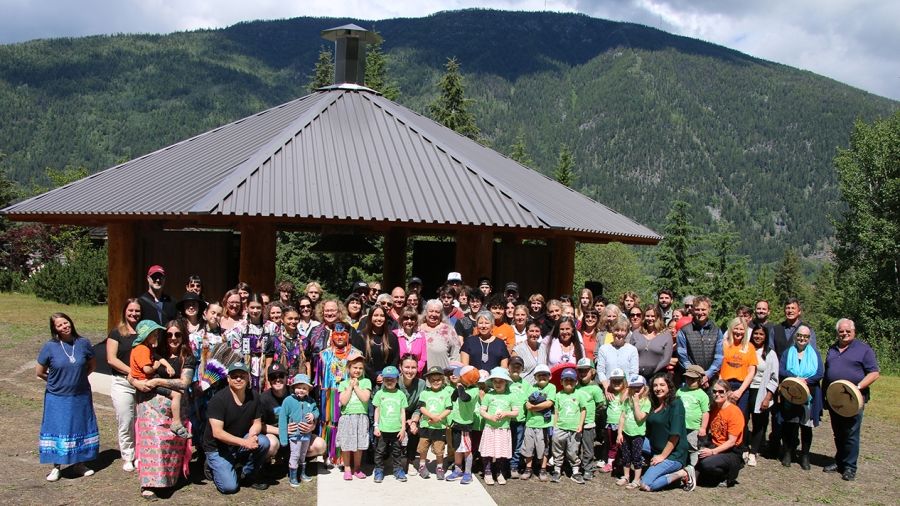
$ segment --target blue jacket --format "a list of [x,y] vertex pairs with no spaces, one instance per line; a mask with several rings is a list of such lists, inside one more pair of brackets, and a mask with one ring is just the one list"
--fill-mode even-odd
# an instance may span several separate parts
[[279,414],[279,438],[282,446],[288,445],[288,423],[300,423],[305,422],[306,414],[313,414],[314,420],[319,418],[320,414],[319,410],[312,398],[308,396],[304,398],[299,398],[295,395],[288,395],[283,402]]

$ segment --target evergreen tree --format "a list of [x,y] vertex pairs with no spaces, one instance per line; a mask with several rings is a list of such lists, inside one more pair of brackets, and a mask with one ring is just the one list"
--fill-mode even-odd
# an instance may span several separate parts
[[334,84],[335,74],[335,69],[332,51],[330,47],[323,45],[320,49],[319,56],[315,66],[313,74],[310,77],[311,81],[308,87],[310,93],[322,87]]
[[748,257],[736,254],[739,246],[739,237],[730,223],[722,222],[718,231],[711,236],[713,252],[707,267],[707,274],[710,281],[708,290],[704,290],[712,299],[714,303],[712,319],[721,325],[725,325],[733,316],[736,309],[743,301],[747,285],[747,267],[749,262]]
[[469,111],[469,107],[474,101],[465,97],[465,87],[459,64],[455,58],[449,58],[445,66],[445,72],[438,84],[440,95],[429,105],[429,113],[432,119],[461,134],[474,140],[479,140],[480,131],[475,121],[474,115]]
[[748,294],[745,301],[754,303],[758,300],[765,300],[769,302],[771,308],[777,307],[780,302],[774,290],[774,274],[771,268],[767,265],[763,265],[758,268],[756,273],[754,282],[752,286],[748,287]]
[[793,248],[788,248],[785,252],[783,258],[776,268],[774,278],[774,291],[777,298],[774,305],[782,305],[788,298],[795,297],[803,299],[804,289],[800,261],[797,251]]
[[366,56],[365,83],[367,87],[379,92],[386,98],[395,102],[400,96],[399,88],[395,80],[389,78],[387,69],[388,65],[387,57],[382,49],[383,40],[368,46]]
[[617,242],[603,244],[578,244],[575,253],[575,268],[573,293],[578,294],[578,287],[582,287],[586,281],[599,281],[603,286],[604,292],[610,298],[615,297],[627,290],[636,291],[644,300],[648,300],[652,293],[649,281],[642,271],[639,259],[633,247]]
[[511,147],[510,158],[525,166],[532,168],[534,167],[534,162],[528,153],[524,136],[521,132],[517,135],[515,143]]
[[575,182],[574,163],[574,158],[567,145],[563,144],[560,151],[556,167],[553,174],[554,179],[558,182],[566,186],[571,188]]
[[679,297],[686,295],[691,288],[693,275],[691,249],[694,243],[694,228],[690,223],[688,215],[689,207],[687,203],[681,200],[675,200],[665,219],[664,232],[664,238],[659,245],[658,256],[659,274],[656,281],[656,289],[669,288]]

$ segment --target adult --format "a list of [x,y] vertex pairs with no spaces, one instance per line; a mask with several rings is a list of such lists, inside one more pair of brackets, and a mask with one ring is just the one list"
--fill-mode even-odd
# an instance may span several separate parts
[[512,302],[513,304],[517,304],[519,299],[519,285],[515,282],[508,282],[505,286],[503,295],[507,302]]
[[362,298],[359,294],[353,293],[345,299],[344,304],[347,310],[348,320],[353,328],[358,329],[360,322],[364,315],[364,307]]
[[627,316],[623,314],[618,305],[614,304],[607,304],[604,309],[604,321],[603,323],[608,336],[604,339],[611,339],[612,327],[621,319],[625,319],[627,322]]
[[193,292],[186,292],[176,306],[179,315],[185,320],[188,332],[192,333],[196,332],[203,326],[202,315],[206,308],[207,303],[201,299],[199,295]]
[[696,480],[684,469],[688,456],[688,444],[686,436],[685,411],[681,399],[677,398],[674,384],[668,374],[660,373],[652,377],[651,410],[645,421],[647,439],[649,443],[652,456],[647,470],[642,479],[641,489],[645,491],[658,491],[684,479],[686,489],[693,489]]
[[515,346],[525,341],[527,337],[528,307],[523,304],[519,304],[514,307],[512,315],[511,324],[514,332],[515,342]]
[[482,309],[485,297],[479,290],[470,294],[469,299],[469,307],[470,311],[462,318],[461,318],[455,323],[454,328],[456,332],[464,342],[467,337],[471,336],[475,327],[475,318]]
[[239,281],[235,288],[240,298],[241,304],[241,318],[246,317],[248,300],[250,296],[253,292],[251,285],[248,283],[243,281]]
[[591,290],[587,288],[582,288],[579,295],[578,304],[575,310],[575,317],[580,327],[586,311],[593,308],[593,294]]
[[392,306],[390,309],[388,316],[399,326],[401,313],[406,304],[406,292],[402,287],[398,286],[391,291]]
[[127,472],[133,472],[135,468],[133,463],[134,457],[135,390],[129,383],[127,379],[130,369],[130,355],[133,342],[137,336],[135,328],[137,324],[141,319],[141,307],[136,297],[127,300],[117,327],[110,332],[106,341],[107,362],[111,371],[110,395],[116,415],[117,425],[117,436],[122,462],[122,469]]
[[476,315],[476,330],[474,334],[466,339],[460,351],[460,361],[465,365],[470,365],[480,370],[490,370],[498,366],[506,368],[510,357],[507,344],[494,333],[494,325],[495,317],[492,312],[483,310]]
[[417,371],[419,375],[423,374],[427,361],[426,340],[425,336],[418,328],[418,314],[412,307],[405,307],[400,316],[400,328],[393,331],[399,346],[398,353],[400,357],[407,355],[411,355],[417,358]]
[[[283,449],[280,445],[279,436],[279,412],[285,398],[290,395],[287,378],[291,377],[280,364],[275,362],[267,370],[267,383],[271,387],[260,395],[262,431],[269,441],[268,458],[274,457]],[[323,455],[325,451],[324,439],[314,436],[306,455],[307,460]],[[312,433],[315,429],[315,423],[300,423],[298,424],[289,424],[288,432],[293,433],[299,431],[303,433]],[[282,455],[287,452],[281,451]]]
[[[806,323],[802,321],[803,308],[798,298],[790,298],[785,302],[784,309],[785,319],[779,324],[773,326],[770,335],[771,340],[770,344],[780,358],[787,349],[793,346],[795,341],[794,336],[798,329]],[[810,327],[810,345],[817,350],[815,331]]]
[[723,334],[715,324],[709,319],[712,303],[710,299],[704,296],[699,296],[692,299],[693,309],[693,319],[691,323],[683,327],[677,334],[677,353],[679,360],[678,365],[683,373],[689,365],[698,365],[706,371],[705,375],[701,380],[701,388],[708,388],[717,379],[723,360]]
[[321,315],[316,320],[315,309],[312,301],[304,295],[297,300],[297,307],[300,317],[298,324],[298,330],[305,340],[309,339],[314,329],[320,325]]
[[770,309],[769,302],[763,298],[756,301],[754,308],[754,317],[751,323],[754,325],[759,325],[765,327],[767,334],[771,334],[774,324],[769,321]]
[[838,413],[829,405],[829,411],[836,449],[835,462],[822,469],[826,472],[841,472],[843,480],[852,481],[856,478],[862,420],[865,404],[870,398],[869,388],[879,377],[880,373],[875,353],[869,345],[856,339],[855,323],[851,319],[843,318],[836,323],[837,342],[829,348],[826,356],[823,386],[826,390],[834,381],[841,380],[851,381],[861,391],[864,402],[857,415],[847,417]]
[[626,291],[620,296],[619,303],[619,307],[626,313],[634,307],[640,307],[641,298],[635,292],[631,291]]
[[177,314],[176,306],[171,297],[164,293],[164,289],[166,280],[166,274],[164,268],[159,265],[152,265],[148,270],[146,278],[148,286],[147,290],[141,294],[138,298],[141,308],[142,318],[150,320],[160,324],[176,318]]
[[629,333],[640,333],[643,325],[643,310],[639,306],[635,306],[631,308],[626,310],[626,312],[630,326]]
[[487,300],[488,309],[493,318],[492,334],[504,342],[509,351],[515,346],[516,341],[514,328],[506,321],[506,308],[508,301],[503,297],[498,294],[494,294]]
[[264,318],[267,322],[271,322],[276,325],[282,325],[283,321],[283,315],[286,307],[279,301],[272,301],[265,306],[264,313]]
[[575,363],[585,356],[585,352],[575,327],[575,321],[572,317],[563,316],[558,321],[551,333],[544,340],[542,344],[542,354],[543,362],[551,368],[558,364],[567,363]]
[[741,409],[731,401],[731,385],[728,381],[720,379],[712,386],[713,400],[710,411],[709,434],[710,446],[699,450],[698,455],[699,460],[696,467],[697,477],[700,483],[716,486],[724,481],[728,487],[734,486],[737,482],[739,472],[743,465],[740,449],[742,445],[745,425]]
[[626,342],[629,325],[624,318],[620,318],[612,328],[613,342],[602,345],[598,351],[596,358],[597,379],[601,384],[608,401],[613,401],[615,395],[609,390],[610,378],[614,369],[620,369],[629,377],[633,374],[637,374],[639,370],[639,355],[636,347]]
[[753,402],[751,417],[752,426],[747,464],[752,467],[756,466],[757,460],[768,425],[769,409],[774,403],[774,399],[777,393],[778,384],[779,364],[776,354],[769,346],[768,331],[766,327],[756,323],[751,329],[750,341],[754,348],[757,356],[757,365],[756,372],[750,385],[750,398]]
[[523,381],[530,385],[534,383],[534,372],[537,365],[542,363],[543,355],[540,353],[541,331],[540,325],[535,321],[531,321],[527,324],[526,333],[526,340],[516,345],[511,355],[521,358],[523,362],[523,368],[521,375]]
[[203,296],[202,291],[202,281],[199,275],[193,274],[194,275],[189,275],[186,281],[185,288],[185,292],[192,292],[199,296],[202,300]]
[[813,436],[812,428],[818,426],[823,405],[821,391],[819,384],[824,375],[824,365],[816,349],[810,345],[812,329],[802,324],[794,334],[795,345],[786,350],[780,359],[780,378],[798,378],[805,381],[810,393],[807,400],[799,404],[794,404],[785,400],[781,403],[782,441],[781,463],[786,467],[790,467],[794,453],[800,443],[799,462],[803,470],[810,470],[810,459],[809,454]]
[[228,494],[237,492],[242,484],[239,480],[257,490],[264,490],[268,488],[268,484],[258,478],[259,472],[267,457],[269,448],[269,439],[263,434],[262,415],[262,407],[259,401],[259,395],[249,388],[250,374],[249,367],[241,361],[228,367],[228,388],[220,390],[210,401],[208,407],[208,426],[205,432],[203,447],[206,454],[207,469],[219,493]]
[[479,278],[477,287],[479,292],[485,297],[489,297],[492,293],[493,289],[491,279],[486,277]]
[[[750,387],[755,377],[759,361],[755,347],[751,345],[747,332],[746,321],[749,321],[749,314],[747,320],[740,317],[735,318],[730,321],[723,339],[723,361],[719,379],[725,380],[729,385],[728,400],[740,409],[745,422],[749,420],[752,409],[751,404]],[[745,433],[738,444],[742,444],[747,438]]]
[[368,285],[368,307],[374,305],[378,296],[382,293],[382,284],[377,281],[371,281]]
[[659,319],[661,319],[666,326],[673,317],[673,309],[674,293],[669,288],[665,288],[658,291],[657,296],[657,311],[659,315]]
[[[316,369],[316,359],[323,350],[331,346],[331,334],[336,328],[339,323],[346,323],[349,328],[344,330],[349,333],[348,344],[357,331],[350,326],[347,320],[346,308],[337,299],[327,299],[315,308],[318,321],[315,325],[311,325],[311,330],[307,329],[308,337],[304,338],[304,353],[313,364],[312,377],[316,377],[318,373]],[[309,309],[303,307],[302,298],[299,304],[301,312],[301,322],[297,325],[303,335],[303,321],[304,309]],[[311,310],[313,302],[309,301]]]
[[293,282],[287,280],[283,280],[277,284],[276,288],[277,300],[282,303],[285,307],[289,306],[293,306],[296,296],[296,288]]
[[543,295],[539,293],[534,293],[528,297],[529,320],[536,321],[539,325],[544,326],[544,321],[546,317],[545,312],[545,299]]
[[144,381],[131,378],[132,383],[139,392],[137,396],[136,421],[135,425],[138,471],[142,497],[151,500],[156,497],[155,489],[166,489],[175,486],[182,475],[187,476],[190,457],[190,441],[173,433],[172,426],[182,422],[173,418],[173,400],[168,392],[179,391],[180,412],[184,417],[187,413],[188,401],[187,391],[192,382],[196,366],[193,354],[188,343],[188,335],[183,320],[177,319],[166,323],[165,328],[143,322],[138,325],[138,336],[134,343],[142,342],[151,332],[161,332],[165,338],[157,340],[157,354],[167,359],[175,373],[170,375],[161,367],[157,377]]
[[460,356],[460,348],[461,342],[452,325],[448,323],[443,314],[443,303],[436,299],[431,299],[425,303],[425,313],[419,326],[419,330],[425,335],[427,346],[427,365],[447,368],[451,361],[458,361]]
[[400,356],[398,339],[396,334],[388,328],[389,312],[382,307],[376,306],[369,311],[365,327],[351,338],[351,345],[361,351],[364,357],[365,376],[369,379],[373,387],[373,391],[380,390],[383,379],[380,372],[387,366],[398,366]]
[[547,336],[553,331],[561,317],[563,316],[563,303],[556,299],[551,299],[546,304],[545,317],[542,324],[542,335]]
[[220,320],[220,324],[223,334],[231,330],[243,318],[241,297],[237,289],[231,289],[225,293],[221,301],[221,305],[223,309],[223,314]]
[[[323,310],[324,323],[320,327],[323,331],[321,335],[327,338],[327,344],[318,352],[313,370],[315,374],[314,384],[319,390],[320,431],[319,435],[324,440],[326,448],[326,465],[337,462],[340,456],[340,452],[336,445],[337,440],[336,436],[340,412],[339,392],[340,384],[348,375],[348,360],[362,355],[361,351],[351,345],[351,334],[356,333],[349,324],[339,318],[343,309],[336,300],[326,300],[321,306]],[[333,324],[328,322],[334,320]]]
[[99,449],[99,432],[93,407],[91,388],[87,377],[96,369],[93,349],[89,340],[79,335],[71,318],[63,313],[53,313],[49,319],[51,339],[42,346],[37,358],[36,376],[46,383],[43,411],[39,440],[40,463],[54,465],[45,479],[52,482],[59,480],[61,464],[75,464],[71,467],[77,476],[89,476],[95,473],[83,463],[96,459]]
[[408,279],[407,284],[407,290],[408,294],[413,293],[420,295],[422,290],[423,283],[420,277],[413,276]]
[[421,415],[419,408],[419,397],[426,387],[426,383],[419,375],[417,371],[417,362],[413,356],[408,354],[401,357],[400,366],[400,377],[397,388],[407,396],[406,419],[406,442],[402,449],[403,460],[401,469],[406,473],[410,462],[416,458],[418,443],[420,438],[419,433],[419,423]]
[[409,291],[406,298],[406,306],[412,308],[417,313],[421,313],[423,308],[422,307],[422,300],[420,292],[414,291]]
[[582,320],[579,323],[579,337],[585,350],[585,356],[593,362],[600,344],[599,340],[599,336],[605,336],[605,330],[601,329],[600,324],[600,313],[593,308],[593,306],[583,312]]
[[[673,345],[671,335],[666,329],[660,316],[658,307],[654,304],[649,304],[644,308],[642,325],[639,330],[628,334],[628,343],[632,344],[638,350],[639,368],[638,373],[645,378],[648,384],[655,374],[666,370],[670,363],[673,350]],[[632,308],[632,312],[636,309]]]

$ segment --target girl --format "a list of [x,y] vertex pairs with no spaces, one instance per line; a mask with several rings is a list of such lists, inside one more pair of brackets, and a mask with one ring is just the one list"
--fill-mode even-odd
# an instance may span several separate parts
[[354,293],[349,296],[345,301],[345,305],[347,309],[348,320],[354,329],[358,329],[359,323],[363,316],[363,306],[361,296]]
[[[282,447],[290,445],[290,454],[288,467],[290,486],[295,487],[300,486],[300,479],[306,482],[312,481],[306,472],[306,455],[314,436],[309,433],[303,433],[299,431],[289,434],[289,426],[301,423],[314,423],[319,416],[319,412],[315,402],[309,395],[313,387],[307,374],[297,374],[291,378],[290,387],[293,394],[284,400],[279,413],[279,439]],[[301,478],[298,480],[298,468],[302,465]],[[345,480],[347,478],[345,470]]]
[[429,388],[421,393],[417,405],[421,414],[418,430],[419,440],[417,447],[419,458],[418,473],[424,479],[429,479],[429,472],[426,463],[428,452],[430,448],[436,457],[436,474],[438,480],[444,480],[443,458],[446,439],[447,420],[451,412],[452,403],[450,397],[451,393],[444,388],[444,370],[437,366],[429,368],[426,377]]
[[349,372],[349,379],[342,383],[340,392],[341,416],[338,423],[337,444],[341,449],[344,466],[344,479],[350,481],[354,476],[359,479],[365,479],[366,475],[361,469],[363,452],[369,448],[369,401],[371,397],[372,385],[371,381],[364,376],[364,357],[358,356],[351,359],[348,364]]
[[580,293],[578,304],[578,306],[575,311],[575,317],[579,322],[579,323],[583,321],[585,313],[589,310],[593,309],[593,303],[594,297],[591,290],[587,288],[583,288]]
[[606,390],[605,395],[607,400],[606,417],[607,422],[606,426],[607,460],[601,471],[604,473],[611,473],[619,451],[620,446],[617,439],[620,417],[621,419],[622,406],[627,395],[624,370],[619,369],[614,369],[611,373],[609,379],[609,384]]
[[[309,363],[306,359],[303,348],[302,338],[298,330],[299,314],[295,308],[287,308],[281,317],[282,323],[280,331],[275,333],[272,339],[268,340],[265,352],[265,368],[266,372],[273,363],[278,363],[289,377],[302,373],[308,376],[310,372]],[[266,378],[266,389],[270,388],[268,376]]]
[[[644,462],[642,450],[646,432],[645,421],[651,406],[646,385],[646,380],[641,375],[633,374],[628,383],[629,390],[627,397],[622,407],[619,423],[617,438],[617,444],[621,445],[622,455],[623,476],[616,481],[617,485],[633,490],[640,486],[640,479]],[[634,473],[634,479],[629,482],[632,469]]]
[[598,333],[600,317],[599,313],[591,307],[585,310],[580,321],[580,341],[582,342],[585,352],[585,356],[593,362],[598,346]]
[[462,378],[466,377],[475,370],[472,366],[464,366],[456,369],[451,377],[451,382],[455,381],[454,390],[451,396],[452,410],[450,418],[451,424],[451,444],[455,448],[454,461],[455,467],[453,471],[445,477],[447,482],[461,479],[461,484],[466,485],[472,483],[472,449],[471,432],[474,422],[474,415],[477,403],[479,391],[477,386],[472,384],[467,385],[462,382]]
[[246,363],[250,366],[251,388],[258,392],[262,391],[264,370],[264,352],[274,334],[275,326],[270,321],[268,325],[262,319],[263,309],[262,302],[257,294],[249,294],[247,301],[247,316],[240,321],[227,333],[226,338],[231,344],[232,348],[237,351],[243,356]]
[[630,311],[634,307],[640,307],[640,303],[641,299],[635,292],[631,291],[625,291],[621,296],[619,302],[619,306],[622,310],[626,312]]
[[494,485],[494,473],[496,473],[496,483],[503,486],[506,482],[503,474],[503,468],[506,460],[512,457],[510,425],[510,420],[518,416],[519,407],[513,404],[514,398],[507,389],[508,384],[512,381],[506,369],[502,367],[494,367],[489,377],[493,390],[485,394],[481,402],[480,413],[485,422],[479,449],[483,460],[484,478],[485,484]]

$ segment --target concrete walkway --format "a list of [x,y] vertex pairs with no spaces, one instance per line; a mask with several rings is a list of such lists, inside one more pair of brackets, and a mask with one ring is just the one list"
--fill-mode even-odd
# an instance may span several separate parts
[[91,385],[92,392],[110,396],[111,375],[97,372],[92,372],[88,378]]

